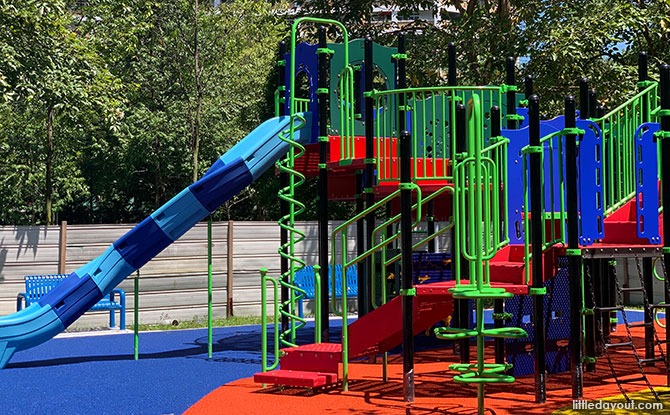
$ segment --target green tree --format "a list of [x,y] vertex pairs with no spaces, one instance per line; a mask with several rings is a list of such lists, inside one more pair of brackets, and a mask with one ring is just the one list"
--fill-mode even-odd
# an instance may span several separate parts
[[29,128],[31,136],[22,135],[19,130],[6,132],[5,140],[10,140],[12,136],[30,142],[39,152],[31,161],[43,163],[43,168],[36,168],[29,173],[33,182],[39,174],[44,174],[40,192],[32,192],[35,204],[39,198],[43,208],[40,215],[31,214],[31,220],[44,223],[53,223],[54,199],[59,190],[68,193],[64,188],[58,189],[59,185],[70,186],[72,176],[59,177],[57,166],[62,160],[58,156],[61,149],[66,148],[64,154],[77,147],[70,134],[78,129],[81,116],[94,114],[114,122],[118,101],[114,96],[118,84],[105,68],[104,63],[89,46],[85,37],[73,30],[73,15],[62,0],[22,0],[9,2],[0,2],[0,24],[4,29],[0,35],[0,50],[4,54],[0,66],[0,86],[5,107],[5,120],[12,124],[14,117],[32,126],[41,125],[42,129]]
[[576,94],[578,79],[588,77],[605,103],[618,103],[635,89],[635,68],[638,51],[647,50],[653,62],[658,63],[669,58],[670,22],[670,2],[663,0],[566,0],[562,1],[546,0],[449,0],[440,2],[399,0],[387,2],[386,6],[398,8],[402,17],[422,9],[441,16],[440,24],[417,20],[401,27],[395,22],[374,20],[372,13],[374,1],[311,2],[306,0],[297,2],[305,12],[341,20],[351,29],[353,36],[373,35],[380,43],[395,44],[397,35],[401,30],[408,33],[409,72],[412,85],[438,85],[446,83],[447,45],[453,41],[457,46],[459,84],[501,84],[504,79],[504,63],[507,56],[530,58],[519,63],[520,77],[532,74],[545,111],[555,114],[561,110],[561,103],[566,93]]
[[129,90],[124,122],[118,136],[118,166],[111,166],[102,158],[90,161],[95,170],[108,177],[97,177],[109,186],[99,198],[98,209],[112,201],[125,199],[128,218],[137,220],[154,209],[198,177],[214,160],[268,116],[273,104],[266,99],[268,77],[273,67],[276,45],[285,30],[280,18],[275,16],[268,2],[238,1],[223,2],[217,9],[210,3],[183,1],[150,2],[137,0],[115,1],[98,1],[83,10],[91,37],[107,61],[112,72],[122,80]]

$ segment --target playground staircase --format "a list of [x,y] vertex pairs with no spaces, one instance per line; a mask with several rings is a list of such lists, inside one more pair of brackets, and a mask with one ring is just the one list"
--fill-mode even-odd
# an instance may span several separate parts
[[312,388],[323,387],[335,384],[339,381],[338,369],[341,359],[342,345],[335,343],[315,343],[289,348],[281,349],[280,365],[281,369],[258,373],[254,374],[254,381],[258,383],[297,387]]
[[[611,214],[604,219],[604,238],[601,244],[614,245],[638,246],[643,245],[652,245],[647,239],[641,238],[638,235],[636,200],[633,199]],[[662,222],[663,214],[659,213],[659,233],[662,237]]]
[[500,283],[525,284],[525,279],[524,245],[507,245],[497,252],[490,262],[490,270],[491,280]]
[[[259,383],[294,387],[311,388],[326,387],[339,382],[338,366],[342,360],[342,345],[334,343],[316,343],[281,349],[280,369],[254,374],[254,382]],[[395,298],[349,325],[349,357],[353,358],[382,353],[389,350],[402,342],[402,308],[400,296]],[[452,313],[451,294],[447,291],[453,287],[453,282],[426,284],[416,287],[416,294],[413,311],[414,321],[414,333],[419,334]]]

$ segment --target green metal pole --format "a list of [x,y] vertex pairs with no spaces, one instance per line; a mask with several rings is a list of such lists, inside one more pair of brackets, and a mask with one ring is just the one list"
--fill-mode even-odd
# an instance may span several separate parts
[[138,326],[139,322],[139,282],[140,272],[139,268],[136,272],[136,275],[134,279],[134,360],[139,360],[139,330]]
[[212,333],[213,327],[212,316],[213,318],[212,295],[213,288],[212,279],[213,279],[212,272],[213,269],[212,264],[212,221],[211,214],[208,218],[207,227],[208,249],[208,320],[208,358],[211,359],[212,357],[212,342],[213,338]]

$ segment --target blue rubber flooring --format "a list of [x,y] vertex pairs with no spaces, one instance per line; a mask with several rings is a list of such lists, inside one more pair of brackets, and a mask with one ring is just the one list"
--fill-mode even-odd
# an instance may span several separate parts
[[205,395],[221,385],[240,378],[251,376],[260,369],[260,328],[256,326],[216,328],[213,333],[213,358],[207,360],[207,330],[203,329],[140,333],[140,359],[135,361],[133,355],[133,335],[124,333],[61,338],[55,338],[35,348],[18,352],[4,370],[0,370],[0,411],[1,415],[14,415],[141,414],[180,414]]
[[[0,415],[145,415],[180,414],[208,393],[226,383],[252,375],[261,370],[261,339],[259,326],[238,326],[213,329],[213,359],[207,359],[207,330],[199,329],[140,333],[140,359],[135,361],[133,355],[133,333],[123,333],[55,338],[35,348],[18,352],[5,369],[0,370]],[[416,349],[437,347],[435,341],[417,337]],[[298,343],[309,343],[312,336],[309,323],[308,329],[300,332]],[[340,335],[340,320],[332,320],[331,339],[338,339]],[[642,320],[642,312],[627,312],[629,322]],[[491,322],[490,311],[484,314],[487,324]],[[400,347],[391,352],[400,353]],[[440,341],[438,347],[444,347],[444,343]]]

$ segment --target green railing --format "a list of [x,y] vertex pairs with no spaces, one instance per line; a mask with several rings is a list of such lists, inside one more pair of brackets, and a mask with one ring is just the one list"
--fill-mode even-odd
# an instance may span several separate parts
[[348,65],[338,74],[339,80],[338,92],[339,92],[338,106],[340,117],[340,164],[350,164],[355,157],[355,121],[356,117],[355,110],[355,92],[354,83],[355,69],[352,65]]
[[[503,138],[486,149],[479,151],[480,156],[468,156],[457,164],[454,177],[454,186],[456,191],[455,215],[457,252],[470,263],[470,271],[475,270],[475,279],[471,276],[469,284],[481,288],[478,284],[490,285],[490,274],[488,263],[499,250],[509,243],[509,238],[500,212],[507,214],[501,199],[501,181],[499,165],[492,153],[498,153],[500,148],[505,148],[509,141]],[[456,276],[457,285],[461,284],[460,277],[460,257],[456,255]],[[472,180],[477,175],[480,180]],[[467,216],[468,220],[461,219]]]
[[[335,228],[331,234],[331,244],[332,248],[331,263],[333,270],[336,263],[341,263],[343,268],[343,275],[345,275],[350,267],[373,255],[379,250],[383,250],[401,236],[398,232],[389,238],[376,242],[363,253],[352,258],[348,257],[349,230],[356,222],[385,209],[387,204],[400,196],[400,190],[396,190]],[[343,306],[342,312],[338,313],[336,309],[336,300],[333,288],[332,308],[335,313],[342,315],[342,344],[343,386],[344,390],[348,390],[348,364],[349,360],[348,349],[348,318],[346,310],[347,296],[346,278],[342,278],[341,287],[342,291],[341,302]],[[416,202],[412,208],[416,213],[416,220],[414,227],[419,223],[421,216],[422,197],[420,188],[412,183],[412,190],[416,192]],[[331,285],[335,286],[334,276]]]
[[293,98],[293,102],[295,103],[295,112],[298,113],[309,112],[310,99],[308,98]]
[[[541,209],[543,222],[542,231],[542,250],[544,251],[557,244],[567,244],[566,237],[567,209],[565,197],[564,152],[564,139],[565,135],[563,131],[559,131],[540,138],[540,146],[543,150],[540,154],[542,170],[540,171],[542,187],[542,205]],[[530,221],[525,219],[530,218],[529,153],[530,146],[522,147],[523,161],[524,219],[523,223],[524,229],[524,247],[525,279],[526,285],[530,283],[531,240],[530,227]],[[549,177],[545,177],[547,172]],[[547,222],[551,225],[546,226]]]
[[[279,365],[280,346],[287,347],[297,346],[294,342],[285,339],[285,333],[294,334],[296,329],[303,326],[306,320],[295,315],[294,306],[295,302],[304,297],[305,291],[294,285],[293,281],[283,284],[276,278],[269,276],[267,268],[261,268],[261,311],[262,315],[261,328],[261,350],[262,356],[261,363],[263,372],[274,369]],[[273,340],[272,363],[269,362],[267,333],[268,329],[267,315],[269,316],[267,306],[268,302],[267,293],[268,284],[272,285],[273,323]],[[292,326],[300,326],[282,333],[279,321],[280,316],[290,317]],[[321,292],[320,265],[314,265],[314,288],[316,293]],[[279,287],[283,285],[289,289],[290,298],[287,302],[280,304]],[[315,321],[314,340],[316,344],[321,342],[321,321],[316,317]],[[314,299],[314,309],[317,316],[320,309],[321,299],[317,294]]]
[[[478,100],[481,112],[488,120],[481,124],[482,135],[487,137],[490,123],[490,113],[484,109],[501,103],[501,87],[450,87],[412,88],[383,91],[372,91],[369,95],[373,98],[376,116],[375,127],[378,178],[380,182],[399,180],[397,120],[402,115],[396,109],[402,95],[405,99],[405,115],[408,128],[412,136],[412,158],[414,159],[412,177],[419,179],[434,179],[443,180],[452,178],[448,161],[451,155],[455,139],[455,128],[456,106],[459,102],[466,105],[474,94],[484,95],[484,100]],[[354,149],[349,152],[355,154]]]
[[657,111],[658,99],[658,86],[656,82],[650,82],[648,86],[637,94],[602,117],[592,120],[601,127],[603,139],[602,157],[605,176],[603,184],[605,215],[611,214],[634,197],[636,188],[635,161],[635,131],[642,123],[651,121]]
[[[380,259],[381,270],[379,270],[380,280],[380,302],[377,302],[377,285],[373,282],[371,286],[372,307],[376,308],[387,302],[386,270],[389,265],[401,259],[402,254],[400,253],[387,258],[387,249],[382,249],[377,252],[373,252],[372,257],[372,265],[371,272],[373,276],[377,275],[377,269],[376,256],[379,255]],[[401,218],[401,214],[396,215],[387,219],[376,227],[373,232],[373,240],[386,247],[401,237],[401,233],[397,232],[391,235],[386,235],[386,230],[391,226],[400,222]],[[446,193],[451,193],[453,196],[453,188],[448,185],[438,190],[423,198],[412,207],[412,211],[417,211],[417,224],[419,223],[423,206],[440,196]],[[428,235],[417,242],[413,242],[412,249],[414,250],[425,245],[453,228],[453,222],[450,222],[432,234]]]

